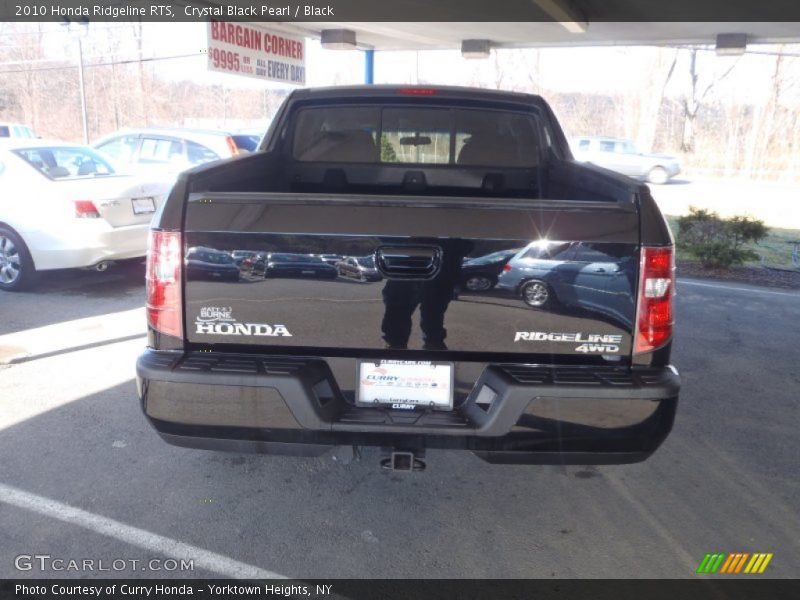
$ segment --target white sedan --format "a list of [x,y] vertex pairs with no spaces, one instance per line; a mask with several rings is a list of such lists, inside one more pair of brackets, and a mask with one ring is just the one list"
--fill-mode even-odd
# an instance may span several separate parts
[[38,140],[20,139],[0,141],[0,290],[20,290],[32,282],[37,272],[65,268],[94,267],[102,270],[112,261],[140,257],[146,254],[148,228],[153,215],[168,193],[172,182],[144,182],[139,178],[118,173],[108,160],[89,147]]

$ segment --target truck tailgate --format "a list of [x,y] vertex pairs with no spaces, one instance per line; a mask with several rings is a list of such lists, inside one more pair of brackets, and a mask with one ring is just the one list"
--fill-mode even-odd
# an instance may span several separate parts
[[[224,344],[267,353],[298,352],[310,356],[381,357],[405,349],[440,360],[502,361],[546,363],[594,360],[598,362],[629,362],[635,312],[639,249],[639,217],[635,203],[481,198],[216,192],[191,194],[185,213],[184,256],[199,248],[217,259],[221,268],[185,269],[185,337],[197,346]],[[251,257],[238,263],[239,275],[231,275],[229,255]]]

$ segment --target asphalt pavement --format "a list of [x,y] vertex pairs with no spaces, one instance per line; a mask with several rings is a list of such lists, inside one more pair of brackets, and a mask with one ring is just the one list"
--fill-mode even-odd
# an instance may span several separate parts
[[[0,577],[188,576],[389,577],[693,577],[706,552],[774,552],[764,577],[800,576],[800,448],[798,444],[800,364],[797,342],[800,320],[800,294],[715,282],[679,280],[674,360],[684,379],[674,431],[656,454],[644,463],[625,466],[588,467],[492,466],[467,453],[429,450],[426,472],[396,475],[379,470],[377,451],[366,450],[358,461],[345,449],[317,458],[293,458],[208,452],[167,446],[155,435],[140,412],[134,386],[134,361],[144,344],[143,269],[135,264],[104,273],[62,272],[51,274],[36,292],[0,296]],[[89,570],[53,570],[52,559],[65,560],[95,560]],[[193,561],[194,570],[172,571],[170,560]],[[25,559],[46,554],[51,559]]]

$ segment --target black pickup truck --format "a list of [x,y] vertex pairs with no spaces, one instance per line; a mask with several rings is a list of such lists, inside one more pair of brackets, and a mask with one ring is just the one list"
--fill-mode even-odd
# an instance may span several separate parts
[[[463,88],[366,86],[299,90],[288,96],[256,153],[184,172],[153,221],[147,267],[148,346],[137,362],[138,390],[144,414],[165,441],[179,446],[315,456],[339,445],[382,447],[385,468],[421,469],[426,448],[465,449],[492,463],[607,464],[645,460],[670,433],[681,381],[669,359],[673,329],[674,262],[672,234],[646,186],[598,167],[576,163],[554,114],[544,99],[531,95]],[[283,257],[281,274],[242,272],[239,277],[187,277],[186,259],[195,248],[233,255],[248,253]],[[370,278],[343,277],[322,258],[332,256],[361,258],[377,272]],[[464,286],[464,265],[494,263],[490,286]]]

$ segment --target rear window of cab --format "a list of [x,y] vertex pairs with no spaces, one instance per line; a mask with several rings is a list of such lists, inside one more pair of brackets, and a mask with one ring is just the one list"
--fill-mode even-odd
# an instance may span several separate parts
[[373,163],[517,167],[533,167],[539,164],[541,146],[535,114],[485,109],[461,109],[442,107],[412,107],[336,106],[302,108],[296,113],[292,151],[293,159],[303,162]]

